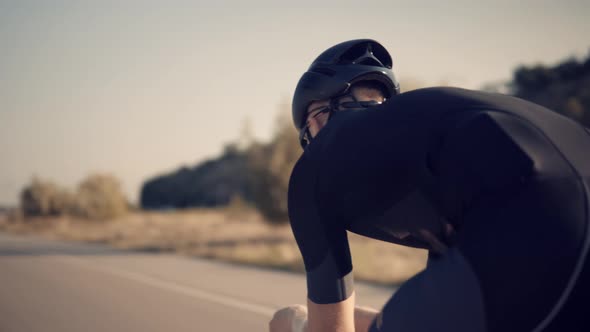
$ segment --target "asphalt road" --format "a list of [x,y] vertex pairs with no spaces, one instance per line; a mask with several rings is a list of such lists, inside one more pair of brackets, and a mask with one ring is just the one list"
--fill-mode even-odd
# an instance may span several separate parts
[[[168,254],[154,254],[115,250],[106,246],[58,242],[34,237],[22,237],[0,233],[0,332],[103,331],[241,331],[266,331],[268,322],[275,310],[288,304],[305,303],[305,280],[303,275],[227,264]],[[356,283],[358,304],[379,308],[387,301],[394,289]]]

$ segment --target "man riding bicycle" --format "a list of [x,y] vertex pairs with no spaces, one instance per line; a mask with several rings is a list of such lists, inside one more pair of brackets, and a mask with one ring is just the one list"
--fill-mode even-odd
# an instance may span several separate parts
[[[298,83],[293,100],[293,118],[304,152],[293,169],[289,187],[289,214],[292,228],[305,263],[308,293],[307,307],[290,307],[277,312],[270,324],[271,331],[309,330],[314,331],[587,331],[586,300],[590,300],[590,216],[590,132],[579,124],[541,106],[510,96],[453,88],[426,88],[400,94],[389,53],[377,41],[364,39],[345,42],[329,48],[316,59]],[[430,250],[427,268],[404,283],[380,312],[355,308],[351,258],[346,235],[347,231],[390,242]]]

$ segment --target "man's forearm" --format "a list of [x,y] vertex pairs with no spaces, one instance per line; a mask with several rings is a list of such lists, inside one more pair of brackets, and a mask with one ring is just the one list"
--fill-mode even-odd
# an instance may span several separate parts
[[355,332],[368,332],[370,326],[379,313],[380,312],[376,310],[368,307],[355,307],[354,318]]
[[[340,319],[333,314],[331,314],[326,311],[340,311],[342,314],[342,308],[335,310],[334,305],[328,305],[331,307],[324,307],[318,310],[317,304],[311,303],[312,310],[318,311],[311,316],[316,317],[322,312],[326,312],[328,315],[326,322],[323,318],[316,319],[312,318],[314,326],[313,330],[308,325],[308,312],[307,307],[300,305],[292,305],[281,309],[276,312],[269,323],[269,332],[282,332],[286,331],[295,332],[324,331],[348,331],[346,323],[338,322],[334,322],[334,319]],[[377,316],[379,312],[371,308],[365,307],[355,307],[353,315],[354,319],[354,328],[354,332],[367,332],[373,321]],[[348,303],[343,305],[347,307]],[[342,321],[348,321],[347,318]]]
[[[305,332],[321,332],[344,331],[367,332],[373,321],[377,316],[379,312],[374,309],[366,307],[354,307],[354,302],[355,298],[354,293],[347,300],[334,304],[324,305],[316,304],[308,299],[308,320]],[[352,317],[353,321],[349,321]]]
[[308,299],[308,317],[307,332],[355,332],[354,313],[355,294],[353,291],[352,295],[343,301],[331,304],[318,304]]

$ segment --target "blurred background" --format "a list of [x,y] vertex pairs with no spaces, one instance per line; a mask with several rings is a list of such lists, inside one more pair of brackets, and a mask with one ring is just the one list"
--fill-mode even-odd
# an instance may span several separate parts
[[[173,252],[301,271],[301,259],[286,222],[286,189],[291,168],[301,153],[290,113],[290,98],[298,79],[317,55],[336,43],[355,38],[375,38],[391,52],[402,92],[426,86],[447,85],[512,94],[536,102],[590,126],[590,2],[586,1],[424,1],[239,1],[14,1],[0,0],[0,212],[0,228],[8,232],[45,234],[56,238],[108,243],[119,247]],[[424,253],[352,237],[358,278],[396,285],[423,267]]]

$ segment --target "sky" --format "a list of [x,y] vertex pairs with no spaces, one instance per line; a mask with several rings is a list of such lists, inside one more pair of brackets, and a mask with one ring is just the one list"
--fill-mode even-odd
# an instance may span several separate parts
[[288,111],[291,96],[298,79],[317,55],[329,47],[345,40],[360,38],[375,38],[391,52],[396,73],[402,87],[448,85],[477,89],[488,83],[509,81],[514,69],[521,65],[555,64],[569,57],[586,57],[590,50],[590,2],[586,1],[357,1],[228,1],[62,1],[0,0],[0,205],[17,205],[20,191],[35,176],[72,189],[90,173],[115,174],[132,203],[137,200],[142,183],[151,177],[218,156],[226,144],[238,139],[246,121],[250,123],[254,136],[262,141],[270,139],[278,114]]

